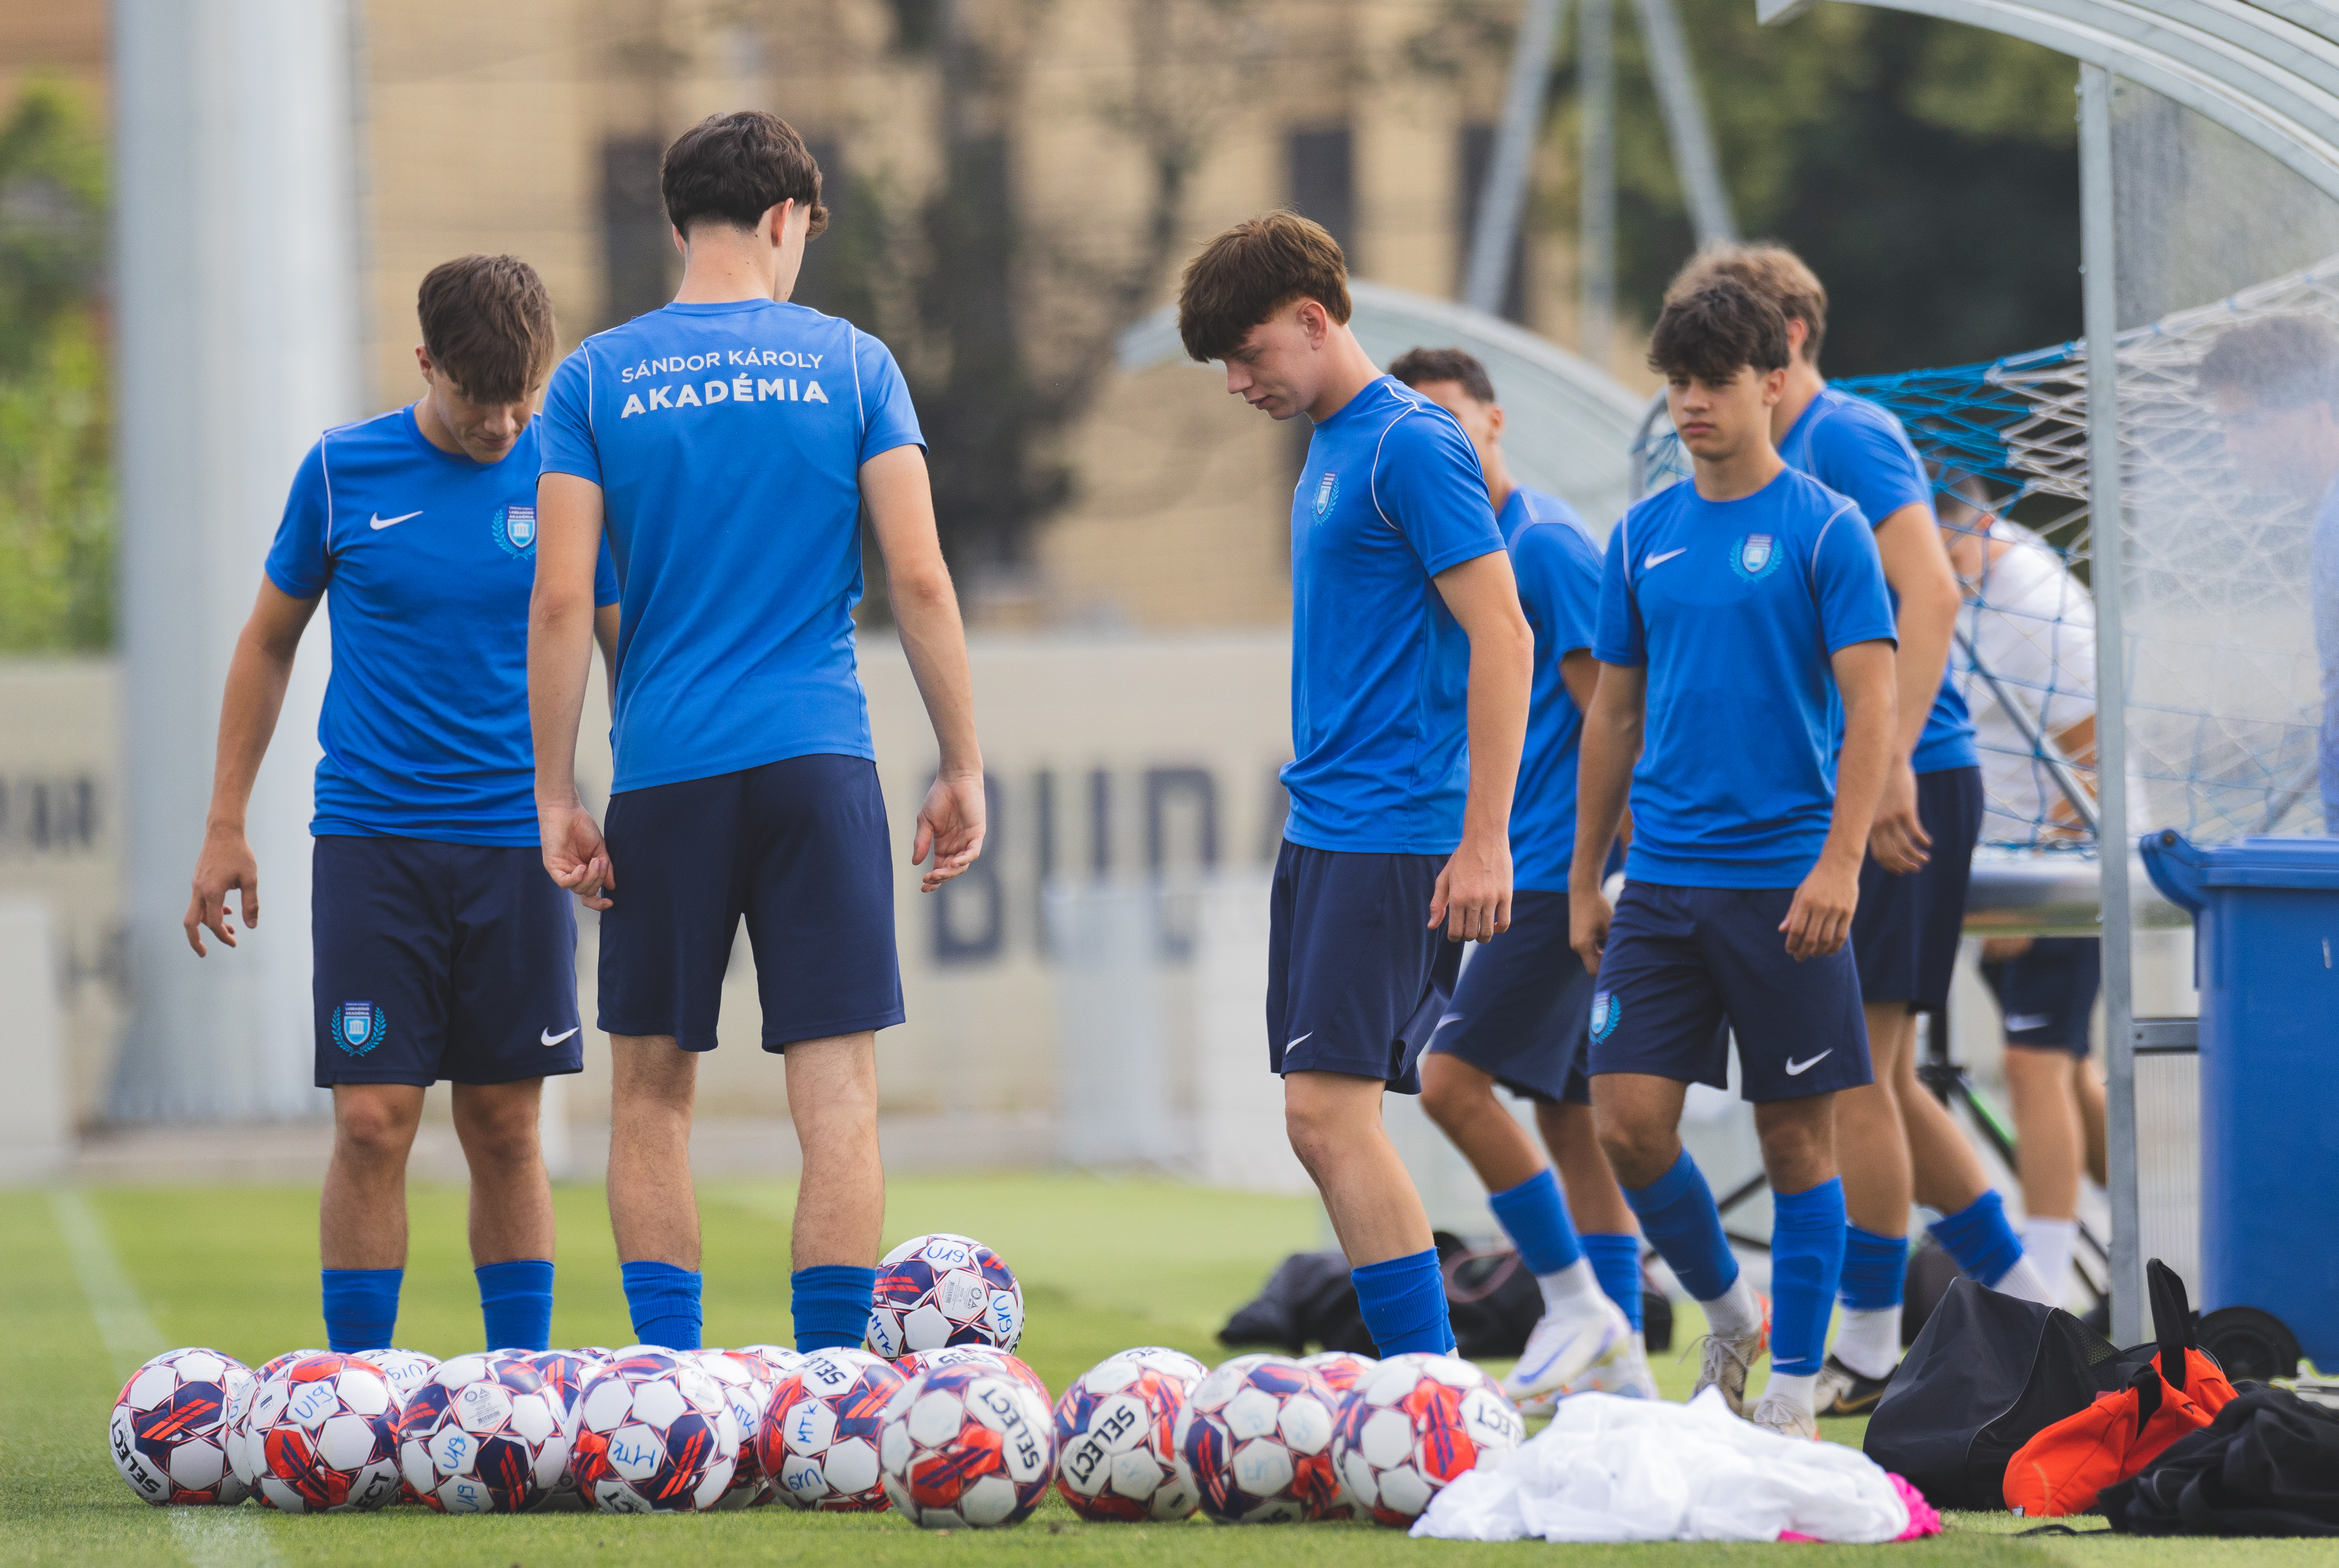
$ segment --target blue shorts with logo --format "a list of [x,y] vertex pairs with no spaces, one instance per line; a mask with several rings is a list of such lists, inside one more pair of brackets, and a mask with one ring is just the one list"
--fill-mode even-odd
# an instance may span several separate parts
[[1915,873],[1898,874],[1885,871],[1871,854],[1863,861],[1851,936],[1865,1002],[1905,1002],[1911,1012],[1939,1012],[1945,1010],[1963,925],[1972,858],[1984,814],[1984,791],[1978,765],[1921,773],[1916,779],[1920,821],[1930,840],[1928,863]]
[[1781,925],[1792,902],[1794,889],[1702,888],[1627,883],[1617,903],[1589,1010],[1589,1073],[1638,1073],[1725,1088],[1729,1037],[1736,1035],[1743,1099],[1756,1103],[1807,1097],[1866,1085],[1873,1080],[1856,965],[1850,945],[1831,956],[1798,962],[1789,956]]
[[1589,1083],[1584,1069],[1593,977],[1569,945],[1569,908],[1567,892],[1524,889],[1514,893],[1511,927],[1491,942],[1475,945],[1427,1049],[1476,1066],[1515,1095],[1544,1103],[1590,1104]]
[[598,1027],[609,1034],[674,1037],[684,1050],[715,1049],[722,986],[743,918],[755,963],[764,1049],[898,1025],[905,1019],[895,943],[891,853],[885,809],[873,762],[856,756],[816,753],[709,777],[630,790],[612,796],[605,830],[615,881],[600,926]]
[[1270,1068],[1274,1072],[1326,1071],[1381,1080],[1400,1093],[1420,1092],[1417,1060],[1446,1008],[1461,962],[1461,946],[1427,926],[1429,906],[1446,855],[1332,852],[1285,841],[1273,880],[1267,1018]]
[[538,847],[487,846],[387,836],[321,835],[312,842],[312,924],[316,1083],[491,1084],[581,1071],[583,1053],[575,968],[576,928],[572,898],[545,873]]
[[2064,1050],[2082,1058],[2089,1055],[2091,1016],[2100,984],[2101,941],[2093,937],[2044,937],[2036,939],[2025,952],[2008,960],[1982,962],[1979,971],[2000,1006],[2007,1043],[2021,1047]]

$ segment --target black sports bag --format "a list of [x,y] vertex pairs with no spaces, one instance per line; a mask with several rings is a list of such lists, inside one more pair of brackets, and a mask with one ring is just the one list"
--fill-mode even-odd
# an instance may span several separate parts
[[2243,1536],[2339,1536],[2339,1414],[2302,1399],[2288,1390],[2245,1383],[2208,1426],[2178,1439],[2138,1475],[2104,1490],[2099,1504],[2115,1531],[2140,1534],[2216,1534]]

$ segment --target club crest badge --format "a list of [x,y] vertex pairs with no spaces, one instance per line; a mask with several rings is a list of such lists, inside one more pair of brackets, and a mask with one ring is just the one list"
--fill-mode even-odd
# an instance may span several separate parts
[[1594,1040],[1604,1040],[1613,1032],[1621,1018],[1621,1001],[1609,991],[1596,991],[1592,1000],[1589,1019],[1590,1034]]
[[1781,558],[1773,536],[1767,534],[1751,534],[1741,540],[1732,558],[1732,569],[1742,579],[1751,582],[1760,580],[1775,568]]
[[1318,521],[1325,518],[1336,504],[1338,497],[1338,483],[1337,474],[1327,470],[1322,475],[1313,503],[1314,515]]
[[526,557],[531,554],[537,535],[537,514],[534,506],[514,504],[498,509],[493,518],[493,533],[498,545],[512,557]]
[[387,1021],[385,1011],[372,1001],[349,1001],[340,1004],[334,1016],[336,1040],[345,1051],[353,1056],[363,1056],[380,1043],[387,1034]]

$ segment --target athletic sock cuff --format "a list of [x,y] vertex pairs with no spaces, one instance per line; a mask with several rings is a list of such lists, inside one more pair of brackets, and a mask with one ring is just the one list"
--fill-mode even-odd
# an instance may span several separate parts
[[321,1270],[321,1299],[329,1348],[346,1355],[392,1346],[403,1273],[402,1268],[361,1270],[325,1268]]
[[1841,1300],[1851,1309],[1870,1311],[1897,1307],[1903,1303],[1908,1250],[1906,1237],[1885,1237],[1850,1223],[1846,1227],[1846,1250],[1841,1277]]
[[1440,1354],[1455,1346],[1448,1327],[1444,1280],[1435,1247],[1421,1252],[1352,1268],[1352,1281],[1365,1322],[1382,1357],[1416,1351]]
[[1935,1221],[1930,1229],[1965,1273],[1988,1287],[1996,1286],[2024,1255],[2021,1242],[2005,1216],[2002,1197],[1990,1188],[1962,1210]]
[[1489,1207],[1533,1274],[1545,1277],[1568,1268],[1584,1255],[1554,1174],[1548,1166],[1523,1183],[1489,1196]]
[[553,1302],[554,1264],[548,1259],[523,1258],[475,1267],[488,1349],[513,1348],[539,1352],[549,1348],[550,1317]]
[[1704,1189],[1710,1198],[1711,1194],[1701,1169],[1685,1148],[1672,1167],[1653,1182],[1643,1188],[1621,1188],[1633,1213],[1644,1218],[1653,1210],[1663,1209],[1694,1189]]
[[1604,1293],[1623,1310],[1636,1332],[1643,1328],[1643,1297],[1640,1259],[1641,1238],[1635,1232],[1618,1233],[1584,1233],[1579,1238],[1584,1255],[1590,1262]]
[[637,1343],[677,1350],[699,1349],[702,1324],[702,1274],[661,1262],[637,1261],[621,1263],[621,1277]]
[[1841,1179],[1831,1178],[1797,1194],[1773,1191],[1772,1351],[1773,1373],[1800,1376],[1816,1374],[1821,1367],[1831,1312],[1841,1284],[1847,1230]]
[[795,1347],[800,1352],[860,1346],[867,1330],[877,1272],[873,1267],[838,1265],[813,1267],[794,1272],[790,1278]]
[[1711,1302],[1723,1297],[1741,1276],[1710,1188],[1699,1167],[1685,1149],[1672,1167],[1655,1181],[1642,1188],[1623,1188],[1626,1200],[1641,1221],[1643,1232],[1694,1299]]

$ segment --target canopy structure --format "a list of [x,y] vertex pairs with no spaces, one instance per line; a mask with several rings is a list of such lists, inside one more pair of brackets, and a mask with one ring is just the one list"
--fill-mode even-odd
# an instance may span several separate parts
[[[1505,457],[1518,481],[1566,499],[1601,536],[1632,500],[1631,454],[1642,416],[1643,399],[1589,361],[1494,315],[1456,303],[1378,284],[1351,281],[1352,330],[1376,362],[1384,366],[1413,347],[1461,347],[1484,362],[1505,411]],[[1117,344],[1120,369],[1131,373],[1186,359],[1172,304],[1124,330]]]

